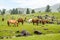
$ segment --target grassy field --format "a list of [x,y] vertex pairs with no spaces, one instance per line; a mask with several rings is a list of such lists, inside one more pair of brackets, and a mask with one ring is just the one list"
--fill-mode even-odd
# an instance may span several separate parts
[[[33,14],[26,14],[12,15],[4,15],[5,20],[6,21],[2,22],[1,18],[4,16],[0,15],[0,36],[10,36],[8,37],[13,36],[17,35],[16,34],[15,32],[19,30],[21,32],[23,30],[27,30],[25,31],[31,32],[29,33],[33,35],[34,36],[24,37],[17,38],[9,39],[2,39],[5,40],[59,40],[60,34],[59,35],[60,31],[60,25],[55,24],[57,23],[53,24],[46,24],[44,25],[40,24],[37,26],[38,25],[33,25],[31,22],[30,24],[25,22],[23,26],[21,23],[20,23],[18,27],[14,27],[14,25],[8,26],[7,24],[7,20],[11,19],[11,17],[13,17],[17,20],[20,16],[21,17],[24,19],[26,16],[28,21],[29,18],[35,18],[33,17],[35,16],[42,15],[43,16],[47,14],[50,16],[54,16],[53,15],[57,18],[55,19],[60,19],[60,13],[37,13]],[[37,30],[43,33],[42,35],[36,35],[32,32],[35,30]],[[44,30],[46,28],[49,30]],[[56,39],[56,37],[57,37],[57,38]],[[33,15],[34,15],[34,16],[33,16]]]
[[60,40],[60,34],[47,34],[45,35],[37,35],[25,37],[21,37],[9,39],[2,39],[5,40]]

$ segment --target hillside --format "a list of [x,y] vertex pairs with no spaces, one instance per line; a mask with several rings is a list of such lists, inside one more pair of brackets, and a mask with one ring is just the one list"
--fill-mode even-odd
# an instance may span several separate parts
[[[50,7],[51,11],[53,12],[57,12],[58,7],[59,9],[60,3],[58,4],[56,4]],[[46,7],[41,7],[43,8],[36,8],[35,11],[43,11],[41,12],[45,11]]]
[[[57,12],[58,7],[59,9],[60,3],[58,4],[56,4],[50,7],[51,11],[53,12]],[[36,13],[37,12],[39,11],[44,12],[46,8],[47,7],[41,7],[43,8],[38,8],[34,9]],[[28,8],[17,8],[19,12],[20,11],[22,13],[26,14],[26,9]],[[29,10],[31,14],[32,9],[30,7]],[[7,12],[5,13],[10,13],[10,10],[7,11],[9,12],[5,11]]]

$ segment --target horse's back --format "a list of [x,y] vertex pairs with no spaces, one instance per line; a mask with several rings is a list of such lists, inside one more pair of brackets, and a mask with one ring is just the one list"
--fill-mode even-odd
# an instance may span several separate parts
[[18,21],[14,20],[8,20],[8,22],[13,23],[18,23]]
[[24,20],[21,18],[18,19],[19,23],[20,22]]

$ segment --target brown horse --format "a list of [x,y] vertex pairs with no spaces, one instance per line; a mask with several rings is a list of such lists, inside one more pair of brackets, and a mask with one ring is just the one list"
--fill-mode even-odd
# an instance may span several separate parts
[[21,18],[20,17],[17,21],[19,22],[17,23],[21,22],[23,26],[24,20]]
[[39,19],[32,19],[33,26],[35,22],[38,26],[38,23]]
[[47,23],[48,23],[50,22],[46,19],[42,19],[38,21],[43,24],[43,25]]
[[33,24],[33,26],[35,22],[38,26],[38,23],[40,23],[44,25],[45,24],[50,22],[46,19],[32,19]]
[[18,26],[18,21],[14,20],[8,20],[7,22],[8,26],[11,24],[13,24],[17,26]]
[[2,18],[2,21],[4,21],[4,18]]

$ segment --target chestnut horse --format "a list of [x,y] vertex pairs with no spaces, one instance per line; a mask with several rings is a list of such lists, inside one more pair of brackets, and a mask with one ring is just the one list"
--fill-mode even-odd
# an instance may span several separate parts
[[18,26],[18,21],[14,20],[8,20],[7,22],[8,26],[11,24],[13,24],[17,26]]
[[4,21],[4,18],[2,18],[2,21]]
[[17,23],[21,22],[23,26],[24,20],[21,18],[20,17],[17,21],[19,22]]
[[41,19],[40,21],[43,25],[47,23],[48,23],[50,22],[46,19]]
[[35,22],[38,26],[39,19],[32,19],[33,26]]
[[33,26],[35,22],[38,26],[38,23],[40,23],[44,25],[45,24],[50,22],[46,19],[32,19]]

